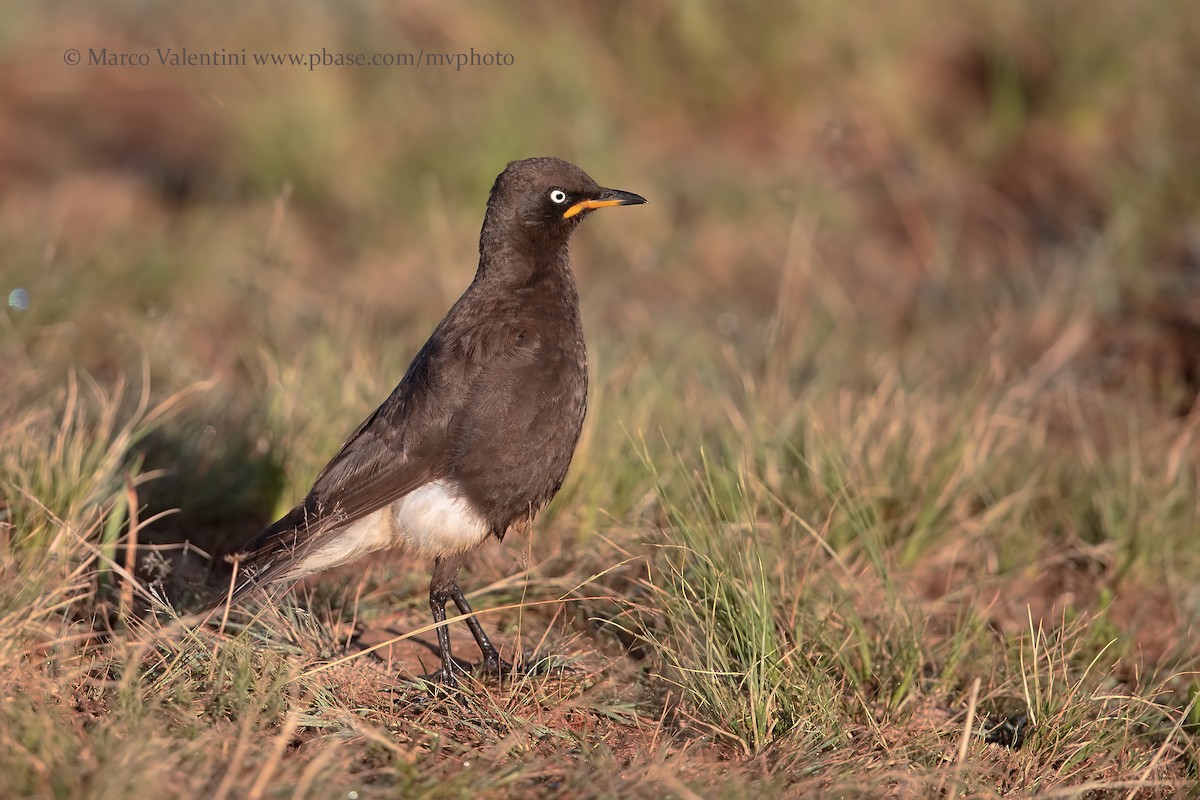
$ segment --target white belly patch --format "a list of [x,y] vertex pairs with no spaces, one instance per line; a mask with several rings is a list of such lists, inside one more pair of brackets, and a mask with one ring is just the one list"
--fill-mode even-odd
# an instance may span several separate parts
[[286,577],[292,579],[352,562],[371,552],[383,549],[399,548],[426,557],[454,555],[473,549],[485,540],[489,532],[488,524],[458,491],[458,487],[439,479],[425,485],[387,506],[360,519],[331,536],[323,546],[304,557]]

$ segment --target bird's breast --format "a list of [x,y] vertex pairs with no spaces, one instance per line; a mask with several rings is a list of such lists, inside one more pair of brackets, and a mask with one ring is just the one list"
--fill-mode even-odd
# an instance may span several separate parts
[[553,314],[541,314],[528,324],[510,356],[487,368],[476,385],[477,395],[464,404],[464,410],[449,473],[458,479],[469,502],[490,523],[491,531],[500,537],[512,525],[531,520],[550,500],[561,485],[573,455],[585,415],[587,391],[587,365],[583,334],[576,307],[567,303]]

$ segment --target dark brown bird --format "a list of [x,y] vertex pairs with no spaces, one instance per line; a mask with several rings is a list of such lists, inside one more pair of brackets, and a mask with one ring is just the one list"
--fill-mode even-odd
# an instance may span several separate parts
[[[234,557],[239,569],[233,590],[210,604],[206,611],[239,599],[259,586],[298,578],[354,561],[373,551],[398,547],[435,559],[429,599],[435,622],[444,623],[446,602],[452,600],[462,614],[474,614],[457,583],[457,574],[467,555],[492,536],[502,540],[509,530],[528,526],[561,487],[579,438],[587,404],[587,364],[577,291],[567,252],[571,234],[593,208],[646,203],[640,195],[601,187],[576,166],[554,157],[510,162],[491,189],[480,237],[479,265],[473,281],[426,342],[393,392],[353,433],[319,475],[304,501],[256,536]],[[474,616],[465,618],[482,653],[486,670],[499,673],[509,668]],[[436,679],[453,685],[455,665],[445,625],[437,629],[442,664]]]

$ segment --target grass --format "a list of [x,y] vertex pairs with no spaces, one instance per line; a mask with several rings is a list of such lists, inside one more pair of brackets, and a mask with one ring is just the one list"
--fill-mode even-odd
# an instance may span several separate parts
[[[11,15],[0,28],[0,290],[27,289],[31,304],[0,315],[0,797],[430,797],[1183,797],[1200,795],[1197,649],[1200,315],[1195,299],[1197,12],[1188,4],[1057,3],[1053,8],[923,0],[915,7],[813,5],[793,12],[689,6],[394,8],[369,3],[353,14],[315,0],[288,14],[229,7],[218,24],[177,9],[64,7]],[[350,429],[389,392],[423,339],[471,277],[485,191],[506,160],[538,153],[567,155],[602,181],[649,196],[649,206],[597,214],[573,243],[592,361],[590,416],[566,486],[529,536],[486,548],[471,564],[463,586],[507,655],[544,667],[509,683],[473,682],[459,695],[429,693],[428,565],[400,554],[334,573],[197,629],[186,614],[228,579],[221,558],[295,501]],[[134,49],[174,46],[296,50],[499,49],[515,53],[515,67],[496,71],[65,69],[56,52],[90,45]],[[458,623],[456,652],[474,653]]]

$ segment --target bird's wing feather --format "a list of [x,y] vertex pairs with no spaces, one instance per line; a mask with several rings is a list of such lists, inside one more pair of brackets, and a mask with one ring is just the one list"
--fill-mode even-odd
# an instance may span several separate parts
[[[255,588],[284,577],[304,555],[353,522],[397,500],[436,475],[450,419],[458,402],[454,388],[456,373],[451,375],[438,355],[443,345],[436,333],[422,349],[393,393],[359,425],[319,474],[304,502],[263,530],[230,558],[238,563],[239,577],[232,594],[235,601]],[[228,600],[228,593],[215,601],[216,606]]]
[[[460,428],[454,422],[466,398],[470,397],[483,372],[496,369],[515,358],[527,362],[537,345],[506,329],[473,330],[460,337],[446,336],[440,328],[419,353],[396,389],[350,436],[318,476],[306,500],[253,538],[234,558],[240,573],[231,597],[228,592],[209,604],[209,610],[228,601],[235,602],[256,588],[284,578],[300,559],[351,523],[391,503],[436,477],[455,451],[454,432]],[[449,349],[457,350],[455,358],[445,358]]]

